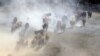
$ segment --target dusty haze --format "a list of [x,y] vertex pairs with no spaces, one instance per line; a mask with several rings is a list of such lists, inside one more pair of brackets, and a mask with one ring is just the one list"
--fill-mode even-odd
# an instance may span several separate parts
[[[100,37],[99,39],[100,33],[100,18],[99,20],[100,14],[98,13],[93,13],[93,17],[91,19],[87,19],[87,22],[86,27],[82,28],[79,28],[77,27],[73,29],[66,29],[66,32],[62,34],[57,34],[52,31],[55,29],[55,25],[57,20],[63,16],[61,15],[68,15],[70,21],[70,16],[74,15],[73,12],[75,8],[71,7],[73,4],[74,6],[76,1],[72,0],[67,0],[69,1],[63,0],[45,0],[13,0],[0,0],[0,56],[100,56],[100,48],[99,50],[100,44]],[[49,13],[48,12],[52,13],[51,19],[51,23],[49,28],[50,32],[50,34],[49,32],[50,38],[49,43],[42,48],[38,51],[37,51],[32,48],[27,47],[25,48],[21,48],[21,50],[17,51],[15,50],[16,42],[18,41],[19,37],[19,29],[17,32],[13,33],[10,32],[11,23],[13,18],[16,17],[18,17],[19,21],[22,21],[24,25],[27,22],[29,22],[31,26],[31,28],[38,30],[42,28],[41,26],[42,24],[42,19],[41,19],[44,15],[45,13]],[[67,24],[67,27],[69,27],[69,24]]]

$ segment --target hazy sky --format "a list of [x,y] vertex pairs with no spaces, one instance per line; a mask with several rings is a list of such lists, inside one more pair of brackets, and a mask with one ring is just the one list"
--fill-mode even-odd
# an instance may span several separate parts
[[[10,24],[13,18],[16,17],[18,18],[18,20],[23,22],[24,25],[26,22],[29,22],[32,27],[35,27],[40,29],[42,26],[42,19],[45,13],[52,13],[51,20],[50,28],[54,28],[54,25],[57,24],[53,22],[56,22],[55,17],[57,20],[59,16],[59,18],[65,15],[72,15],[73,13],[71,12],[75,9],[73,7],[73,9],[69,6],[74,5],[75,5],[75,0],[0,0],[0,16],[1,14],[0,19],[0,23],[5,23]],[[26,19],[30,18],[29,19],[29,20]]]

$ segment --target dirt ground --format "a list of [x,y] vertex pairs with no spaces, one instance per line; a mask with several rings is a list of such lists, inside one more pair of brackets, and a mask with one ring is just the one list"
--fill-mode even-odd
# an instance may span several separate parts
[[86,27],[81,28],[67,29],[66,28],[66,32],[62,34],[50,33],[49,32],[50,38],[49,43],[42,48],[38,51],[36,51],[33,49],[28,47],[24,48],[23,48],[19,51],[15,51],[16,40],[17,42],[19,37],[16,33],[12,33],[5,28],[1,27],[0,28],[0,56],[100,56],[100,47],[99,49],[100,45],[100,24],[99,26],[100,19],[99,21],[100,14],[94,13],[92,18],[87,20],[88,22],[86,26]]

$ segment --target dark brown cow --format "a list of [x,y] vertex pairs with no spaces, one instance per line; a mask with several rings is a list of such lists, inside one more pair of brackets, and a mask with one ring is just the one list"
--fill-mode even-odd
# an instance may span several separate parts
[[82,25],[85,26],[86,22],[86,20],[87,12],[85,11],[78,11],[80,12],[76,13],[75,17],[76,15],[76,22],[80,21],[81,20],[82,21]]
[[35,31],[35,39],[32,40],[31,43],[34,48],[34,45],[38,46],[37,49],[39,49],[43,46],[48,43],[49,37],[47,33],[43,30],[38,30],[40,31]]
[[84,27],[86,23],[86,12],[82,12],[80,16],[82,19],[82,23]]
[[92,12],[88,12],[90,11],[86,12],[88,13],[88,18],[91,18],[92,16]]

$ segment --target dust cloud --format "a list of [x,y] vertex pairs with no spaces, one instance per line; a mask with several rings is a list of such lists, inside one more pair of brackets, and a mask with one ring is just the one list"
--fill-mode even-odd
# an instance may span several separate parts
[[[100,40],[99,36],[100,30],[99,20],[100,14],[98,13],[93,13],[93,17],[92,18],[87,20],[88,23],[87,23],[86,27],[82,28],[77,28],[77,27],[73,29],[69,28],[63,33],[62,34],[58,34],[53,32],[55,28],[55,26],[57,22],[57,20],[61,20],[58,18],[60,18],[64,15],[65,17],[66,15],[68,16],[68,20],[67,27],[71,27],[70,26],[68,23],[70,22],[68,21],[72,19],[69,17],[74,15],[74,11],[76,8],[71,7],[76,5],[75,2],[77,1],[73,0],[40,0],[0,0],[0,56],[100,56],[100,48],[99,50],[100,44]],[[49,29],[50,32],[48,33],[50,38],[47,44],[43,46],[38,50],[35,48],[39,48],[37,47],[34,48],[30,47],[30,43],[25,47],[21,47],[20,50],[16,49],[16,44],[20,37],[19,36],[19,31],[21,30],[18,30],[15,32],[14,33],[10,32],[11,26],[12,21],[14,17],[17,17],[19,21],[22,21],[23,25],[28,22],[30,24],[31,28],[31,30],[29,31],[40,30],[42,27],[42,18],[43,18],[45,13],[50,13],[52,14],[51,19],[51,21]],[[30,38],[35,36],[30,34],[32,34],[34,33],[32,32],[27,33],[31,36],[27,36]]]

